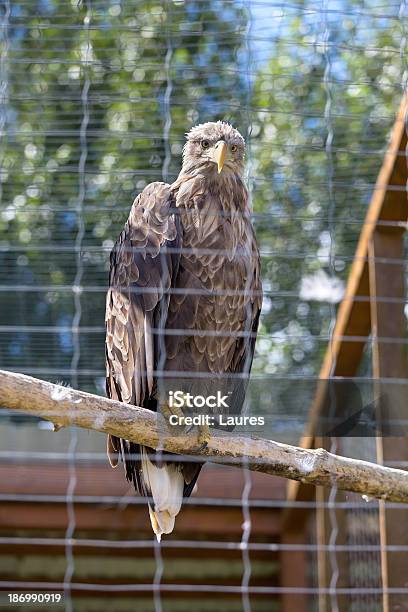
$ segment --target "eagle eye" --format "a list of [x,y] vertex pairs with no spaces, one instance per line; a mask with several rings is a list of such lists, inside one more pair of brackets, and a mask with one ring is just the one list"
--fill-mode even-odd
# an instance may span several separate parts
[[207,149],[210,147],[210,143],[209,140],[205,139],[204,138],[201,142],[201,146],[203,149]]
[[231,151],[234,152],[236,152],[238,150],[238,146],[236,145],[232,145],[231,147]]

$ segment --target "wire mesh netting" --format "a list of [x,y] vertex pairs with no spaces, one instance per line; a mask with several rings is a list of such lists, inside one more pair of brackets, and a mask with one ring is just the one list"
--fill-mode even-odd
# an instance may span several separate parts
[[[246,175],[261,258],[264,297],[252,373],[259,408],[275,415],[267,437],[296,444],[304,431],[325,351],[330,350],[337,314],[379,172],[389,157],[389,138],[407,81],[406,53],[408,18],[404,1],[357,0],[285,2],[246,0],[96,0],[61,2],[54,0],[4,0],[1,5],[0,96],[0,367],[104,395],[105,391],[104,315],[110,252],[127,218],[132,201],[150,181],[173,182],[179,174],[185,132],[198,123],[222,119],[236,125],[247,141]],[[73,429],[50,433],[49,424],[2,409],[0,436],[0,589],[64,590],[66,610],[100,610],[109,602],[115,610],[245,610],[345,610],[375,612],[382,609],[383,590],[378,502],[332,491],[306,500],[287,496],[283,480],[217,465],[204,468],[196,494],[186,501],[174,532],[159,545],[152,537],[144,500],[136,496],[123,477],[105,464],[105,435]],[[373,438],[329,439],[327,449],[375,462],[378,449]],[[373,342],[368,342],[353,375],[360,381],[363,395],[372,393]],[[406,276],[407,243],[402,257],[381,258],[389,276],[402,266]],[[404,331],[394,342],[407,358],[407,295],[398,301],[405,310]],[[288,535],[282,527],[290,510],[301,527]],[[407,546],[392,549],[408,573]],[[406,582],[396,594],[408,600]],[[392,189],[405,193],[405,183]],[[395,456],[394,465],[408,459]]]

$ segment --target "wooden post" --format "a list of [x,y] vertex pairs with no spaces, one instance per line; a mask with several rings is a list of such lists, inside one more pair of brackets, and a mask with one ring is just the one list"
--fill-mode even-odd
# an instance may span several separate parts
[[316,503],[318,504],[315,517],[316,521],[316,542],[318,547],[317,558],[317,573],[319,593],[318,596],[318,608],[319,612],[330,612],[328,597],[325,591],[329,582],[329,567],[326,553],[323,548],[328,541],[329,531],[327,523],[328,516],[326,510],[320,505],[327,502],[327,496],[325,490],[321,487],[316,488]]
[[[406,417],[406,400],[402,395],[402,390],[391,384],[385,385],[381,382],[385,379],[408,379],[407,365],[404,355],[404,344],[392,342],[404,338],[404,302],[406,298],[404,254],[404,236],[401,229],[393,227],[379,227],[374,232],[369,249],[370,295],[372,330],[372,342],[373,376],[377,380],[375,391],[377,398],[377,418],[386,426],[385,421]],[[379,501],[380,520],[381,562],[383,589],[383,612],[395,610],[407,610],[407,596],[403,594],[388,594],[387,588],[408,588],[408,553],[399,553],[385,550],[387,546],[403,545],[408,546],[408,509],[388,509],[385,501]],[[377,461],[385,465],[391,461],[408,461],[408,446],[406,437],[384,436],[380,432],[377,441]],[[393,401],[384,402],[390,395]],[[392,393],[393,387],[396,392]]]
[[[332,586],[335,596],[338,612],[347,612],[349,605],[348,597],[344,594],[336,593],[337,589],[350,587],[348,556],[347,552],[330,552],[326,549],[330,542],[332,531],[336,527],[336,540],[332,543],[338,546],[347,544],[347,518],[345,509],[336,507],[333,513],[329,512],[330,490],[322,487],[316,487],[316,501],[318,505],[316,509],[316,542],[318,546],[317,562],[318,568],[318,583],[319,589],[318,608],[319,612],[331,612],[333,608],[330,593],[327,592]],[[334,503],[339,503],[345,501],[345,497],[342,491],[336,491]],[[338,571],[336,581],[332,584],[334,574],[331,559],[334,558]],[[328,448],[328,439],[317,438],[315,442]],[[334,517],[335,525],[332,525],[331,515]]]
[[[289,590],[282,594],[281,603],[281,611],[284,612],[307,612],[307,596],[303,593],[298,593],[290,592],[291,587],[299,589],[307,587],[307,575],[306,577],[307,561],[305,549],[292,549],[290,550],[282,550],[280,556],[281,571],[280,573],[281,587]],[[304,530],[296,530],[284,531],[280,542],[284,545],[297,545],[300,547],[306,543],[306,535]]]

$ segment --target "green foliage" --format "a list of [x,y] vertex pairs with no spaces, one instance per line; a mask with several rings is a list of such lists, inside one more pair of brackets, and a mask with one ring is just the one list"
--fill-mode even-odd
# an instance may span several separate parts
[[[13,2],[8,38],[9,44],[4,73],[8,97],[6,124],[7,134],[0,147],[2,166],[2,211],[0,221],[2,283],[19,289],[2,293],[2,325],[58,327],[61,332],[13,331],[1,335],[0,354],[1,365],[69,381],[73,346],[70,329],[75,311],[73,290],[78,267],[75,245],[82,215],[86,229],[81,244],[81,326],[96,328],[81,334],[80,384],[91,389],[104,372],[103,325],[109,251],[123,224],[135,195],[149,182],[178,175],[184,133],[195,122],[222,118],[227,111],[236,122],[244,88],[235,62],[245,26],[243,10],[227,1],[206,3],[198,1],[161,3],[153,0],[118,3],[104,0],[95,4],[89,19],[85,2],[79,8],[76,2]],[[236,91],[236,111],[226,106],[226,91]],[[81,198],[81,182],[84,178],[85,196]],[[84,164],[84,177],[80,173],[81,159]]]
[[[406,59],[401,45],[403,24],[389,7],[392,18],[380,20],[378,9],[367,10],[362,18],[358,2],[344,1],[324,19],[323,12],[316,17],[314,2],[305,2],[295,11],[288,11],[281,23],[282,35],[273,40],[270,58],[256,78],[253,97],[254,123],[257,134],[254,144],[255,168],[258,177],[254,197],[255,210],[261,214],[258,232],[262,245],[272,253],[263,260],[264,284],[273,294],[262,322],[264,332],[270,335],[260,347],[261,356],[256,365],[261,371],[284,375],[293,374],[315,375],[318,371],[336,309],[329,302],[330,293],[334,303],[338,280],[345,280],[385,150],[402,94],[402,82]],[[302,284],[308,276],[316,297],[322,290],[322,283],[327,286],[324,301],[298,299]],[[325,279],[336,279],[333,290]],[[265,214],[269,215],[267,224],[262,220]]]

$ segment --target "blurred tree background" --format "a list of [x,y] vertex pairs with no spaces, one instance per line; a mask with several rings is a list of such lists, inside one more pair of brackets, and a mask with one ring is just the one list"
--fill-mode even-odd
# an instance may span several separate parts
[[254,372],[274,377],[316,376],[357,240],[405,83],[407,18],[398,2],[344,0],[323,6],[311,0],[285,6],[281,3],[231,0],[145,1],[96,0],[91,3],[25,0],[2,4],[0,143],[1,187],[0,236],[1,285],[0,366],[54,380],[72,381],[77,374],[80,388],[101,392],[104,373],[104,306],[109,252],[125,220],[134,196],[151,180],[173,180],[180,167],[184,133],[197,122],[227,118],[248,138],[248,177],[253,198],[254,220],[261,247],[265,298]]

